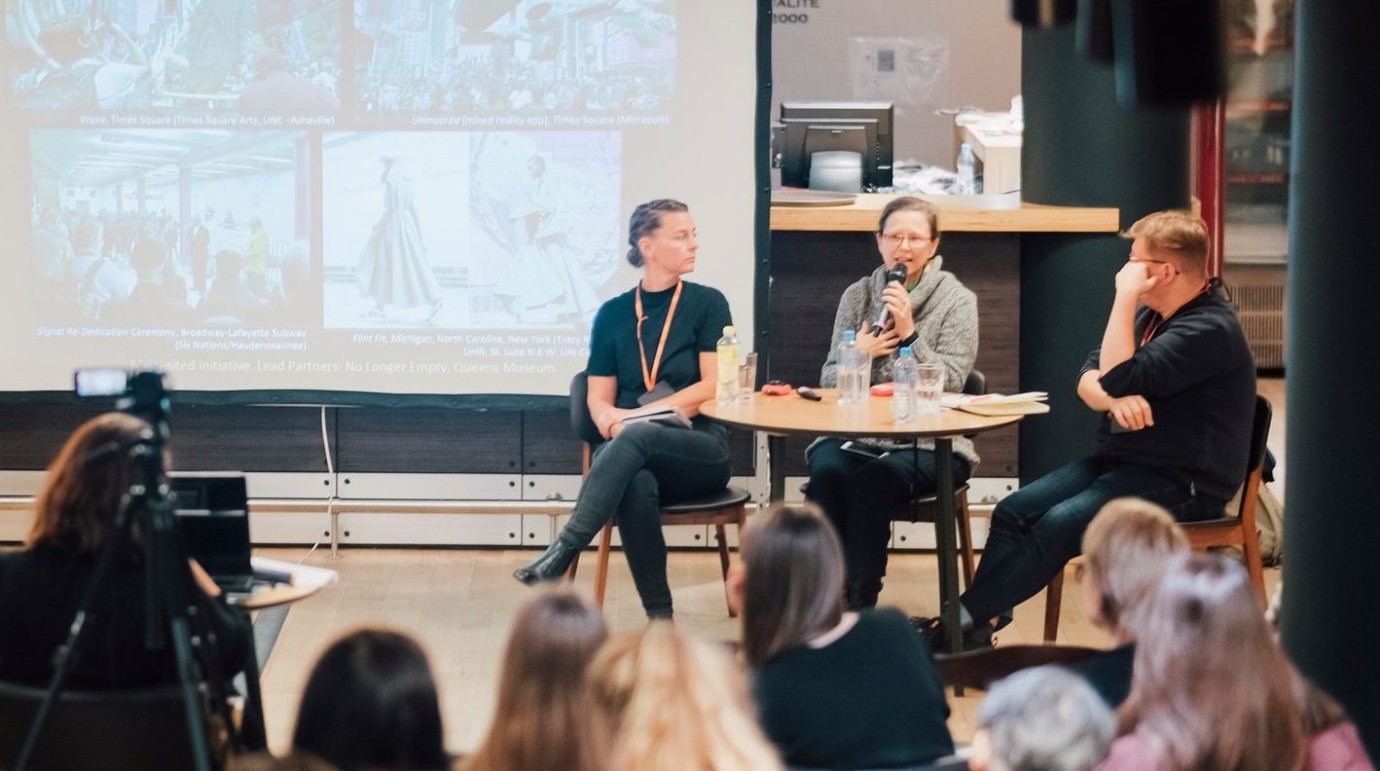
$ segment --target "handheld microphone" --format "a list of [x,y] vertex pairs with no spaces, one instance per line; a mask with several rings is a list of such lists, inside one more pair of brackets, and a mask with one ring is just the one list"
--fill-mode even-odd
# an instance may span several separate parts
[[[908,273],[907,269],[903,264],[897,263],[886,271],[884,287],[893,282],[904,283]],[[872,324],[871,333],[875,336],[882,332],[888,319],[889,310],[883,302],[876,321]]]

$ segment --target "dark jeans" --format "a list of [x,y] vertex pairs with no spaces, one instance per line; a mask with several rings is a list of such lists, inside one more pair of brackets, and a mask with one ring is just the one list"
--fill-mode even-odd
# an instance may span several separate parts
[[[875,460],[842,450],[843,439],[829,438],[820,441],[812,450],[809,457],[810,475],[807,498],[821,507],[839,534],[845,551],[849,584],[856,586],[878,583],[885,574],[892,515],[915,497],[934,493],[937,487],[934,452],[929,450],[897,450]],[[959,486],[968,480],[970,469],[966,460],[956,454],[953,459],[954,483]]]
[[673,502],[716,492],[726,486],[730,477],[730,460],[724,428],[710,425],[688,429],[645,422],[627,426],[616,438],[598,446],[569,521],[558,538],[579,549],[588,545],[606,522],[613,518],[619,527],[623,548],[640,598],[649,616],[671,616],[672,602],[666,575],[666,546],[660,522],[660,501]]
[[1105,503],[1116,498],[1131,496],[1142,498],[1166,508],[1178,521],[1187,522],[1223,516],[1225,501],[1193,495],[1187,476],[1175,470],[1089,457],[1059,468],[1001,501],[994,510],[991,528],[972,586],[960,598],[977,623],[1009,612],[1014,606],[1040,592],[1068,561],[1080,553],[1083,531]]

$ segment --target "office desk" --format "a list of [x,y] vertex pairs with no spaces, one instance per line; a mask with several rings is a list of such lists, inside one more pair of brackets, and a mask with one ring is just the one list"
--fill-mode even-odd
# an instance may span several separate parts
[[816,402],[794,395],[772,396],[756,393],[751,402],[721,406],[712,400],[701,406],[701,414],[710,419],[731,426],[765,432],[768,436],[770,461],[771,499],[778,502],[784,498],[784,469],[785,437],[791,435],[889,438],[916,441],[927,437],[935,441],[937,492],[940,513],[935,527],[940,566],[941,613],[950,636],[950,651],[961,651],[961,633],[959,621],[956,513],[952,467],[952,439],[957,436],[980,433],[1012,425],[1020,421],[1022,416],[986,417],[949,409],[899,425],[892,416],[889,398],[869,397],[865,405],[838,405],[836,389],[817,389],[823,400]]

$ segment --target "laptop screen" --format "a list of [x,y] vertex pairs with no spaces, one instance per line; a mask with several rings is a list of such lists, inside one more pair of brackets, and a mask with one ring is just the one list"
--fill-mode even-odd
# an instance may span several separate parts
[[208,475],[190,475],[174,474],[169,481],[176,500],[175,506],[178,522],[184,537],[189,556],[197,560],[213,578],[218,579],[252,575],[246,483],[243,476],[236,474]]

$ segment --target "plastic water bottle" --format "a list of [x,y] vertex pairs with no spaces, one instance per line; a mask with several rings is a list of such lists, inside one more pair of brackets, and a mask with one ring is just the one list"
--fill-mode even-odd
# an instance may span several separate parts
[[956,163],[958,183],[957,190],[958,194],[972,195],[977,193],[976,182],[976,158],[969,143],[963,142]]
[[894,390],[891,404],[896,423],[907,423],[917,419],[918,415],[918,364],[909,347],[902,347],[899,352],[897,360],[893,367]]
[[858,372],[854,362],[854,358],[856,334],[855,330],[844,330],[836,355],[837,369],[838,404],[843,405],[856,404],[858,400],[857,387]]
[[719,406],[732,405],[737,399],[738,391],[739,343],[734,326],[730,325],[723,328],[723,335],[717,342],[717,378],[716,401]]

